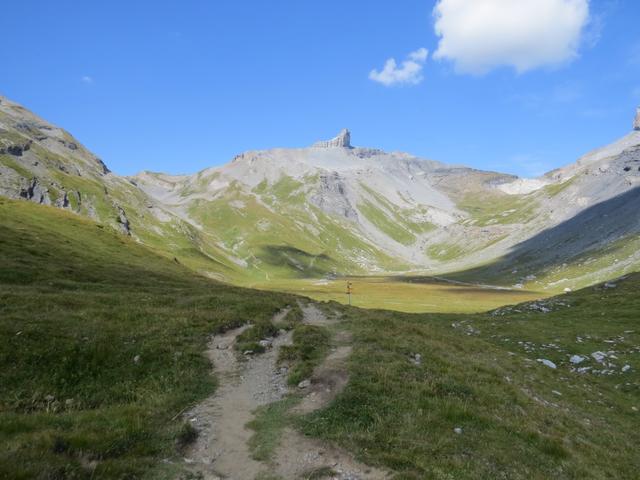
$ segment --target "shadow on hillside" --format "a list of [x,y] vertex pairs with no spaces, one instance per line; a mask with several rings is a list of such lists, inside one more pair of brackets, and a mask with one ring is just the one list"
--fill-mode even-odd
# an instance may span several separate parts
[[259,256],[260,260],[273,267],[278,268],[289,268],[294,277],[299,278],[318,277],[322,277],[330,273],[331,257],[325,254],[314,255],[295,247],[282,245],[266,245],[261,248],[261,252]]
[[548,267],[565,263],[572,258],[596,249],[605,249],[614,242],[632,234],[638,234],[640,230],[640,186],[608,200],[587,208],[572,218],[541,232],[527,240],[515,245],[508,254],[487,265],[442,275],[442,278],[453,280],[481,280],[489,282],[501,278],[509,278],[516,269],[518,277],[535,274]]

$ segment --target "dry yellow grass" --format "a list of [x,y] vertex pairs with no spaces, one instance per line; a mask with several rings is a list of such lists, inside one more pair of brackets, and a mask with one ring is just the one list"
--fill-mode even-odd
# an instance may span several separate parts
[[418,312],[473,313],[490,310],[500,306],[528,301],[548,296],[539,292],[497,289],[471,285],[463,285],[422,277],[393,277],[353,277],[334,280],[305,279],[299,280],[280,280],[250,285],[254,288],[299,294],[321,301],[335,301],[345,304],[349,302],[346,292],[348,280],[353,284],[352,305],[364,308],[393,310],[414,313]]

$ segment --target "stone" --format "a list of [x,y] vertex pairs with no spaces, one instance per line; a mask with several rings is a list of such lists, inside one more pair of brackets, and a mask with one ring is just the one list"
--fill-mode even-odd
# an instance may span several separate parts
[[631,366],[627,364],[623,366],[621,370],[623,371],[621,372],[625,372],[628,371],[631,367]]
[[307,388],[311,386],[311,381],[307,379],[302,381],[298,384],[298,388],[303,389]]
[[351,148],[350,139],[350,131],[347,129],[343,129],[337,136],[330,140],[325,141],[321,141],[314,143],[312,147],[317,148]]
[[264,348],[269,348],[272,346],[272,342],[271,340],[263,339],[264,340],[260,340],[259,345]]
[[454,433],[458,434],[462,434],[463,430],[461,429],[463,428],[458,427],[454,428]]
[[541,363],[550,368],[555,369],[557,368],[556,364],[551,361],[547,359],[537,359],[537,361]]
[[637,131],[640,131],[640,107],[637,107],[636,112],[636,116],[634,122],[633,129]]
[[598,351],[591,353],[591,357],[599,363],[602,363],[607,356],[607,354],[603,352],[599,351]]
[[422,363],[422,355],[418,353],[415,354],[410,356],[410,361],[415,365],[421,365]]
[[585,359],[586,358],[580,355],[574,355],[570,357],[570,362],[573,364],[577,364],[575,365],[582,363]]
[[140,355],[135,355],[133,359],[134,363],[139,363],[141,358]]

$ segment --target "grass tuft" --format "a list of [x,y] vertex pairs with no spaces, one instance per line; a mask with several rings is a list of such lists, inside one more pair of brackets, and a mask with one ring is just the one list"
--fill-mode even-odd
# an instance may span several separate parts
[[293,344],[281,346],[279,354],[278,362],[287,362],[289,366],[288,384],[292,385],[296,385],[303,380],[310,377],[314,369],[323,359],[329,347],[330,335],[326,328],[310,325],[297,325],[293,331]]
[[291,419],[287,414],[288,410],[298,402],[299,398],[293,396],[289,396],[279,401],[261,407],[256,410],[254,419],[246,425],[256,432],[249,441],[249,446],[253,459],[260,461],[268,461],[272,460],[275,450],[279,444],[282,431],[291,424]]

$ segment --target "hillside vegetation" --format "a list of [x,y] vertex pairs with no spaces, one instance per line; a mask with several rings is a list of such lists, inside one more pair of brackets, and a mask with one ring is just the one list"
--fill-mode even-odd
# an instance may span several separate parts
[[472,315],[413,315],[396,312],[351,309],[334,304],[326,309],[340,312],[354,334],[354,352],[350,361],[350,384],[329,408],[307,417],[300,423],[306,434],[323,437],[354,451],[367,463],[387,466],[399,472],[397,479],[604,479],[636,479],[640,468],[640,456],[637,449],[640,439],[640,297],[640,273],[623,279],[554,298],[502,308],[489,313]]
[[[415,314],[344,307],[336,303],[322,304],[328,315],[338,315],[352,335],[353,353],[349,361],[349,384],[327,408],[300,418],[285,420],[287,402],[273,429],[292,422],[307,435],[331,441],[355,453],[361,461],[394,470],[396,479],[564,479],[635,478],[640,468],[638,418],[640,406],[640,331],[638,325],[640,274],[552,299],[526,303],[481,314]],[[62,210],[0,199],[0,250],[5,263],[0,271],[0,384],[0,478],[175,478],[180,464],[175,462],[196,434],[180,414],[213,391],[215,382],[203,353],[210,334],[245,323],[266,324],[275,312],[296,300],[287,294],[244,290],[212,282],[108,229]],[[306,363],[320,359],[295,356],[302,367],[309,373]]]
[[0,478],[22,479],[45,478],[157,478],[161,458],[174,458],[193,433],[179,415],[182,410],[209,394],[215,386],[207,359],[202,355],[210,334],[248,322],[265,321],[292,300],[288,295],[245,290],[219,284],[198,276],[175,262],[157,255],[127,237],[71,213],[26,202],[0,199],[0,339]]

